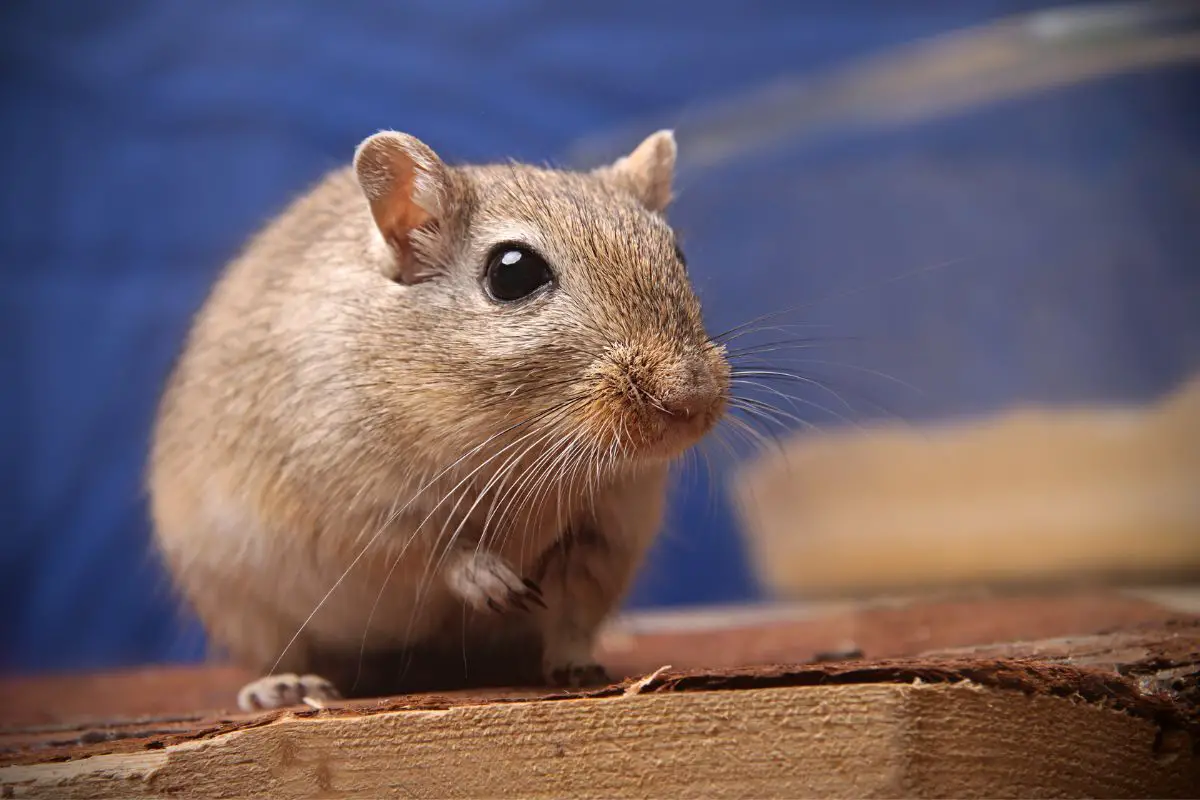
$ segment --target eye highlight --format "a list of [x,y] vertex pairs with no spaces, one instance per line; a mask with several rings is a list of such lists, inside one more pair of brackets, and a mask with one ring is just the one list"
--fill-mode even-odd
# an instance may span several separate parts
[[512,303],[526,299],[545,287],[553,285],[555,277],[546,261],[529,247],[520,244],[506,243],[493,248],[489,256],[483,281],[486,292],[495,302]]

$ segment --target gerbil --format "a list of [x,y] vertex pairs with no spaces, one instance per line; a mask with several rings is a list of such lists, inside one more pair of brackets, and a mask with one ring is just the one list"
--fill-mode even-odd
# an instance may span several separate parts
[[331,173],[258,234],[224,272],[197,317],[162,399],[150,459],[149,486],[156,541],[181,591],[200,617],[213,644],[264,677],[238,695],[244,709],[477,681],[535,679],[572,686],[605,679],[592,654],[597,627],[619,603],[662,520],[669,465],[714,426],[726,409],[731,373],[723,348],[708,337],[676,238],[663,215],[671,197],[676,148],[672,132],[662,130],[607,168],[572,173],[524,165],[450,166],[413,136],[383,131],[359,144],[352,165]]

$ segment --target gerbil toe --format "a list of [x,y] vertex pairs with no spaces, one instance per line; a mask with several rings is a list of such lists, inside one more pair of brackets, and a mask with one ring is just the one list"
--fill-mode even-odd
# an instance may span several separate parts
[[529,589],[529,591],[523,595],[524,599],[535,604],[543,609],[549,609],[543,598],[542,592],[539,586],[531,581],[525,580],[524,582]]
[[269,675],[251,682],[243,687],[238,694],[238,704],[241,709],[248,712],[278,708],[303,704],[306,700],[318,703],[340,699],[340,695],[331,682],[317,675],[300,675],[290,674]]
[[613,682],[607,672],[601,665],[594,663],[588,664],[572,664],[551,668],[547,676],[552,685],[569,688],[575,688],[606,685]]
[[506,613],[514,609],[531,612],[530,603],[546,608],[537,584],[522,578],[500,557],[488,552],[464,551],[447,569],[447,581],[454,593],[472,607],[480,611],[489,610],[496,613]]

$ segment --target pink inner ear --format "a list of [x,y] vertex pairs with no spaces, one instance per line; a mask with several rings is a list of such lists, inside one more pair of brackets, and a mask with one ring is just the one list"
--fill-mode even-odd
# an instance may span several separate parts
[[432,217],[414,199],[417,170],[411,159],[404,153],[390,153],[391,158],[387,170],[392,181],[385,194],[371,201],[371,211],[379,230],[397,257],[397,278],[405,283],[414,283],[421,279],[421,272],[415,258],[410,234],[415,230],[432,222]]
[[378,226],[386,238],[399,248],[410,249],[408,234],[430,220],[430,215],[414,201],[416,170],[412,162],[406,156],[397,154],[391,164],[392,183],[385,196],[373,203],[373,210]]

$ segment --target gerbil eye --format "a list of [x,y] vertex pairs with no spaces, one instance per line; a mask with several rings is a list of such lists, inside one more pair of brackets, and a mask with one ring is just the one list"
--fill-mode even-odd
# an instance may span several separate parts
[[495,248],[489,258],[484,279],[487,291],[492,298],[501,302],[514,302],[526,298],[554,281],[554,275],[546,261],[536,253],[521,245],[505,244]]

